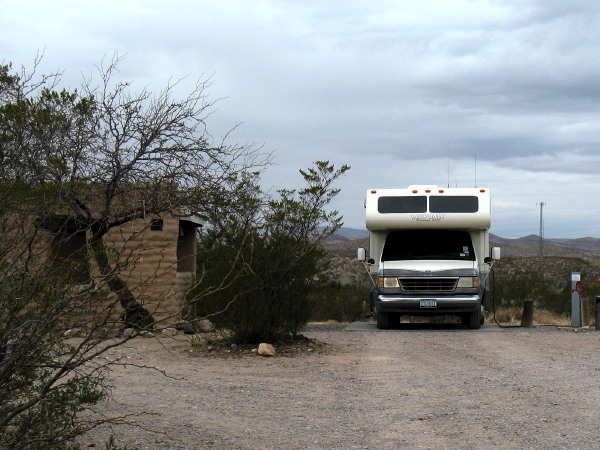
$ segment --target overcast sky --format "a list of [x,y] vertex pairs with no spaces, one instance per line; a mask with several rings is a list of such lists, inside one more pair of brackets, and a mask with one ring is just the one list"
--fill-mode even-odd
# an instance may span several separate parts
[[539,233],[539,202],[544,202],[545,237],[553,238],[600,237],[600,2],[589,0],[500,0],[292,1],[184,1],[15,1],[0,0],[0,46],[4,63],[30,66],[38,51],[44,52],[42,71],[63,70],[63,81],[75,88],[94,66],[116,54],[123,56],[119,75],[139,88],[162,89],[169,80],[185,77],[190,89],[197,79],[212,77],[211,99],[223,98],[208,122],[209,132],[218,139],[239,123],[229,142],[256,143],[275,153],[274,165],[264,177],[265,186],[292,187],[301,185],[300,170],[319,158],[353,167],[339,184],[343,190],[334,205],[345,217],[345,227],[364,228],[364,199],[367,188],[404,188],[413,184],[491,188],[493,209],[492,232],[505,238]]

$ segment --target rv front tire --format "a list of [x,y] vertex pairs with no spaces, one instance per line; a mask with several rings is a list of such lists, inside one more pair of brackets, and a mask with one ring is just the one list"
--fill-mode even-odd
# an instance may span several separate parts
[[468,315],[468,324],[467,324],[469,329],[478,329],[481,327],[483,315],[482,314],[481,308],[478,308],[477,311],[473,312]]
[[382,312],[380,310],[377,314],[377,328],[380,329],[388,329],[390,325],[390,314],[386,312]]

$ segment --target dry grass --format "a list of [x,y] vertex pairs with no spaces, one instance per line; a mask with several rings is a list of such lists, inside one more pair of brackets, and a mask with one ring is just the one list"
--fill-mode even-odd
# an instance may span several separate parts
[[571,319],[570,315],[561,315],[550,312],[546,310],[538,310],[534,312],[534,324],[543,325],[543,324],[570,325],[571,323]]
[[[493,323],[497,322],[503,325],[520,325],[522,317],[522,309],[518,308],[504,308],[496,310],[495,316],[491,314],[486,317],[486,323]],[[556,314],[546,310],[540,309],[538,310],[534,310],[533,320],[535,325],[570,325],[571,321],[570,316]]]
[[306,325],[325,325],[329,326],[342,325],[346,325],[350,323],[351,322],[345,321],[340,321],[331,319],[329,320],[324,321],[316,320],[312,320]]

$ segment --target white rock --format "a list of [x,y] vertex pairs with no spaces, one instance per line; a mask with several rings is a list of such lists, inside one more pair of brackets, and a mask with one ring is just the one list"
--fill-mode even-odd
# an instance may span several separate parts
[[274,347],[270,344],[264,343],[260,343],[258,349],[258,355],[267,357],[270,356],[275,356],[276,352]]

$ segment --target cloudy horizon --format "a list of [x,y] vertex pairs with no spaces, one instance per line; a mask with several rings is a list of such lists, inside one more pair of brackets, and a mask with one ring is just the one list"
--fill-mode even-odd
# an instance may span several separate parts
[[345,227],[364,228],[363,199],[368,188],[404,188],[414,184],[488,188],[492,189],[493,233],[509,239],[539,233],[539,202],[544,202],[545,238],[600,237],[600,211],[595,207],[600,190],[596,172],[600,169],[600,4],[586,1],[499,0],[479,1],[460,0],[388,1],[216,1],[46,2],[25,0],[19,3],[4,1],[0,24],[4,63],[29,67],[39,51],[44,54],[40,69],[45,72],[61,70],[64,84],[74,89],[104,59],[122,55],[118,76],[134,82],[134,89],[160,90],[171,80],[182,79],[181,89],[190,88],[197,79],[211,79],[210,100],[220,99],[207,123],[209,131],[217,140],[231,130],[230,143],[255,143],[274,155],[273,165],[263,176],[266,187],[294,187],[302,183],[298,171],[320,158],[353,167],[338,185],[343,189],[334,205],[344,216]]

